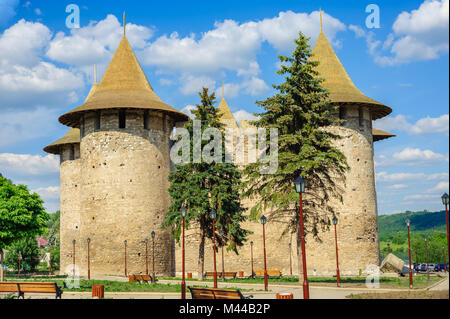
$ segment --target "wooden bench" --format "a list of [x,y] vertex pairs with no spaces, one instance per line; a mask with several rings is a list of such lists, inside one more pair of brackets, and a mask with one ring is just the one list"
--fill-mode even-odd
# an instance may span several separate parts
[[138,281],[136,282],[143,283],[151,283],[152,281],[152,277],[149,275],[139,275],[135,274],[133,275],[129,275],[129,282]]
[[[281,278],[282,276],[281,271],[277,270],[267,270],[267,274],[268,278]],[[254,276],[258,278],[264,278],[264,270],[258,270],[254,271]]]
[[[236,278],[237,274],[237,272],[224,272],[224,277],[227,278]],[[214,277],[214,272],[206,272],[205,275],[206,278],[210,277]],[[221,271],[216,273],[218,278],[222,278],[222,272]]]
[[230,289],[208,288],[188,287],[190,291],[192,299],[249,299],[253,297],[252,295],[247,297],[243,296],[239,289]]
[[0,292],[8,292],[17,293],[19,298],[24,299],[24,293],[54,293],[57,298],[61,298],[63,292],[60,287],[58,287],[56,283],[52,282],[0,282]]

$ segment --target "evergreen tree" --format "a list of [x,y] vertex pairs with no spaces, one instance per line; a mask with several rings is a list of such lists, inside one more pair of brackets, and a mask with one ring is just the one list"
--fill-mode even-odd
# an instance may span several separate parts
[[272,85],[278,92],[273,96],[256,103],[265,110],[253,124],[258,127],[267,129],[274,128],[278,129],[279,138],[278,155],[278,169],[274,174],[264,175],[259,171],[266,164],[259,162],[248,165],[244,172],[244,196],[257,200],[251,211],[251,217],[256,218],[264,212],[269,219],[280,215],[288,217],[290,222],[285,232],[297,233],[297,246],[300,246],[299,223],[299,215],[297,205],[299,199],[294,187],[294,180],[301,175],[306,180],[306,191],[303,198],[305,232],[312,234],[317,240],[320,229],[329,229],[331,219],[335,213],[329,203],[330,198],[342,199],[339,184],[345,180],[344,174],[348,167],[344,154],[333,146],[333,141],[340,137],[327,128],[338,125],[342,122],[337,118],[338,108],[330,102],[328,90],[320,86],[323,81],[316,70],[318,62],[310,60],[312,52],[306,37],[300,32],[295,42],[297,46],[291,57],[279,56],[282,68],[276,73],[284,76],[285,80],[281,85]]
[[[241,174],[234,164],[225,163],[225,155],[221,151],[219,160],[209,163],[202,161],[198,163],[193,162],[194,143],[192,138],[194,130],[193,122],[191,119],[185,127],[190,135],[190,144],[191,154],[189,163],[182,165],[175,165],[175,170],[169,174],[170,185],[169,192],[171,199],[171,205],[165,217],[163,227],[172,227],[173,234],[176,240],[180,240],[182,221],[180,209],[184,205],[187,209],[187,214],[185,220],[186,228],[192,227],[198,230],[199,241],[198,268],[199,279],[203,279],[204,267],[204,252],[205,240],[213,237],[212,221],[210,217],[210,212],[213,208],[217,213],[216,224],[216,238],[218,246],[228,245],[227,249],[237,252],[237,247],[242,246],[248,233],[240,226],[246,218],[243,214],[244,210],[240,202],[239,194]],[[215,100],[215,93],[209,94],[206,87],[199,94],[201,101],[192,112],[196,120],[201,121],[201,134],[208,128],[218,128],[223,133],[224,129],[220,121],[220,114],[214,106]],[[202,150],[210,141],[206,140],[201,142]],[[218,235],[223,228],[224,236]],[[219,145],[224,145],[223,137]]]

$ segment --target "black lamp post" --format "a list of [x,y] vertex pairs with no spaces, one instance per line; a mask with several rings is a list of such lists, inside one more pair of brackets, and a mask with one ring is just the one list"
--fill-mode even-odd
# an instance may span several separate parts
[[266,256],[265,237],[265,231],[266,217],[263,215],[260,219],[261,223],[263,227],[263,241],[264,259],[264,283],[265,291],[269,290],[268,289],[267,270],[266,260]]
[[334,216],[333,219],[333,223],[335,231],[335,237],[336,255],[337,273],[337,287],[340,287],[340,275],[339,266],[338,249],[337,231],[337,228],[338,220],[336,216]]
[[155,235],[156,235],[154,231],[151,232],[152,242],[152,282],[156,282],[155,273],[155,241],[154,243]]
[[[221,248],[222,258],[222,280],[224,283],[225,279],[225,275],[224,260],[224,243]],[[225,236],[225,232],[222,228],[220,232],[220,233],[222,237],[222,240],[224,240]]]
[[185,206],[183,206],[182,208],[181,206],[182,226],[182,274],[181,293],[181,299],[186,299],[186,292],[185,273],[185,219],[187,210]]
[[294,182],[295,187],[296,191],[299,195],[300,215],[300,221],[301,243],[302,254],[303,274],[304,279],[303,284],[303,299],[309,299],[309,285],[307,277],[306,253],[305,242],[304,226],[302,200],[302,194],[305,190],[305,181],[302,177],[298,177]]
[[292,276],[292,247],[291,249],[292,244],[290,242],[289,245],[289,251],[290,267],[290,276]]
[[406,219],[406,224],[408,232],[408,245],[409,263],[409,275],[410,289],[414,288],[413,287],[412,269],[411,268],[411,256],[410,239],[410,220],[408,219]]
[[442,202],[445,206],[446,217],[447,233],[447,249],[448,255],[450,254],[449,239],[449,222],[448,213],[449,195],[446,193],[444,193],[441,198],[442,200]]
[[254,274],[253,259],[253,243],[254,245],[253,241],[250,242],[251,250],[251,277],[254,278]]
[[427,275],[427,280],[430,280],[429,266],[428,251],[428,241],[426,237],[424,239],[425,243],[426,255],[426,259]]
[[88,262],[88,280],[90,280],[90,245],[91,239],[89,238],[87,238],[87,250],[88,254],[87,258]]
[[216,259],[216,253],[215,234],[215,220],[217,216],[216,209],[215,211],[214,209],[210,211],[210,216],[212,220],[213,224],[213,246],[214,264],[214,288],[217,288],[217,278]]
[[388,254],[390,254],[390,243],[387,243]]

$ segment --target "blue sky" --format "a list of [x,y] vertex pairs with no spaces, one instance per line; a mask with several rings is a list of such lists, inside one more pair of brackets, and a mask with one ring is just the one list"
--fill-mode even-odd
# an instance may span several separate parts
[[[394,113],[374,123],[375,127],[395,133],[397,137],[375,143],[375,153],[379,214],[424,209],[441,210],[440,195],[449,189],[448,169],[449,165],[449,82],[449,29],[448,0],[422,1],[198,1],[34,1],[0,0],[0,172],[17,183],[24,183],[43,196],[48,211],[58,210],[59,192],[58,158],[43,152],[42,148],[64,135],[68,128],[58,123],[57,117],[83,103],[93,81],[93,65],[98,64],[98,77],[102,75],[118,44],[122,33],[122,13],[127,12],[127,36],[155,91],[168,104],[185,111],[198,102],[197,92],[204,86],[211,88],[221,97],[220,85],[224,81],[227,101],[238,119],[251,117],[251,113],[259,111],[254,102],[274,94],[270,84],[281,82],[281,78],[276,75],[279,54],[287,55],[292,51],[294,38],[299,30],[311,37],[311,46],[315,43],[319,30],[318,8],[323,9],[324,31],[354,83],[366,95],[391,107]],[[66,6],[73,3],[80,7],[80,29],[66,28]],[[377,4],[380,11],[380,28],[368,28],[366,6],[372,3]]]

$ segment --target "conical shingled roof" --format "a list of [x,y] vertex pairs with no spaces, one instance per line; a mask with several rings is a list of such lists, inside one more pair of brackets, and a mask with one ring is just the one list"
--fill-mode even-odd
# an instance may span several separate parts
[[43,149],[45,152],[57,155],[61,154],[60,153],[60,147],[64,145],[71,144],[79,144],[80,142],[80,130],[77,128],[71,128],[65,136],[48,146]]
[[121,41],[94,94],[87,99],[84,104],[60,117],[59,121],[63,124],[73,127],[79,126],[79,118],[85,112],[94,110],[126,108],[158,110],[165,112],[177,120],[184,121],[188,119],[187,115],[179,111],[164,103],[154,92],[137,59],[125,35]]
[[364,95],[354,84],[341,63],[323,32],[321,32],[313,49],[313,55],[310,59],[320,62],[316,69],[319,73],[320,77],[326,80],[321,84],[330,91],[330,98],[334,103],[345,104],[351,104],[366,105],[371,109],[372,115],[372,119],[375,120],[386,116],[392,112],[392,109]]
[[237,128],[238,126],[236,121],[224,97],[223,97],[220,103],[219,102],[218,110],[221,114],[221,120],[223,120],[227,124]]

